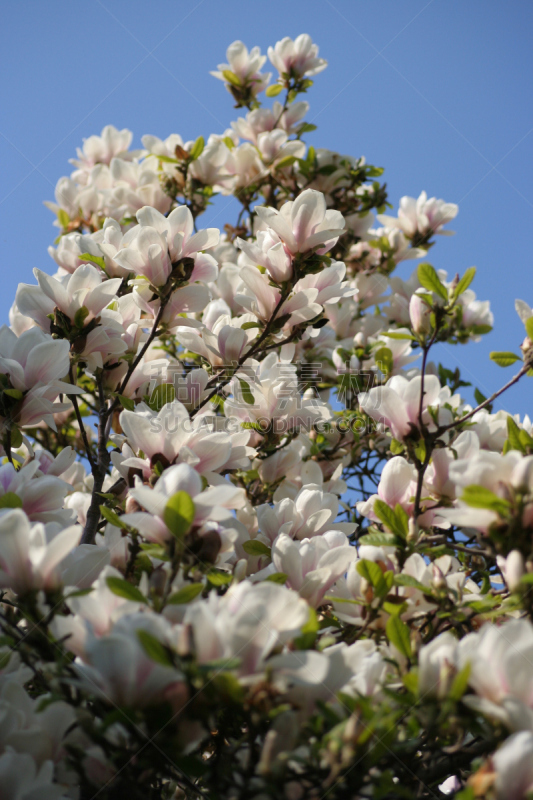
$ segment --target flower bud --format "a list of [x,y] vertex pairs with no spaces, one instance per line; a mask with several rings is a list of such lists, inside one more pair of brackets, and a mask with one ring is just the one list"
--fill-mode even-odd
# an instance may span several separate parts
[[234,578],[236,582],[242,582],[246,578],[248,563],[246,559],[240,559],[236,564],[234,568]]
[[431,329],[431,325],[430,318],[431,310],[425,301],[421,297],[419,293],[416,293],[412,295],[409,305],[409,312],[411,324],[414,332],[420,335],[428,333]]
[[418,541],[420,534],[419,528],[418,524],[414,518],[409,518],[408,528],[407,543],[411,545],[415,545]]
[[522,554],[516,549],[511,551],[507,557],[505,566],[504,575],[507,584],[510,591],[513,592],[517,590],[521,579],[525,572],[524,560]]

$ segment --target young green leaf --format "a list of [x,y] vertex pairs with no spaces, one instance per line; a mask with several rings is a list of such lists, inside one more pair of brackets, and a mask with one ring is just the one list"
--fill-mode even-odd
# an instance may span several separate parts
[[498,366],[503,367],[507,367],[520,360],[519,356],[511,352],[505,351],[492,351],[490,354],[490,359],[495,362]]
[[472,266],[467,269],[464,274],[459,281],[456,288],[454,292],[455,297],[458,297],[465,292],[473,280],[475,276],[476,272],[476,267]]
[[418,279],[422,287],[423,287],[439,296],[444,300],[448,300],[448,292],[446,288],[442,283],[439,278],[436,271],[432,265],[428,263],[422,263],[418,266],[417,273]]
[[265,92],[266,96],[270,98],[275,97],[281,93],[283,89],[283,85],[277,83],[268,87]]
[[492,491],[480,485],[473,484],[466,487],[463,491],[462,500],[467,503],[470,507],[490,510],[504,516],[509,510],[511,504],[506,500],[499,497]]
[[166,667],[173,667],[174,665],[169,649],[164,645],[154,636],[145,630],[137,630],[137,636],[143,649],[148,657],[152,660]]
[[116,595],[132,602],[138,602],[147,604],[147,600],[142,593],[139,588],[133,585],[124,579],[116,577],[107,577],[106,582],[109,589]]
[[255,556],[265,556],[270,558],[271,554],[271,550],[264,543],[259,540],[250,540],[243,543],[243,549],[248,555]]
[[407,658],[411,658],[412,654],[410,639],[410,634],[409,627],[403,622],[399,616],[396,615],[390,616],[386,624],[386,634],[389,641],[399,652]]
[[118,515],[113,511],[105,505],[100,505],[100,512],[103,518],[108,522],[114,526],[118,528],[124,527]]
[[196,140],[190,151],[190,156],[191,160],[195,160],[199,158],[203,151],[205,146],[205,142],[203,136],[199,136]]
[[180,490],[173,495],[169,500],[164,510],[163,518],[165,523],[173,535],[178,539],[183,539],[192,526],[195,514],[195,506],[191,497],[187,492]]
[[167,604],[172,605],[176,605],[187,604],[196,598],[202,591],[204,587],[204,583],[191,583],[186,585],[169,597]]

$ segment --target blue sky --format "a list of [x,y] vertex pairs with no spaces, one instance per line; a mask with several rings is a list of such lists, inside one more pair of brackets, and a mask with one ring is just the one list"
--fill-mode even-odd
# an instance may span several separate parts
[[[208,73],[224,60],[227,45],[237,38],[265,49],[284,36],[309,32],[330,64],[308,96],[311,107],[308,119],[319,126],[308,143],[366,158],[370,162],[384,167],[391,201],[396,207],[402,194],[417,196],[422,190],[460,205],[453,238],[441,237],[431,253],[431,263],[453,275],[475,264],[479,270],[473,287],[481,299],[490,299],[496,319],[494,332],[477,345],[441,348],[440,357],[448,367],[460,366],[465,378],[489,395],[512,376],[512,368],[503,371],[488,360],[489,350],[517,350],[525,332],[513,308],[516,296],[533,305],[530,246],[533,217],[533,124],[531,52],[533,5],[523,1],[506,4],[492,0],[372,0],[269,0],[265,4],[234,0],[152,0],[148,3],[131,0],[52,0],[51,4],[32,0],[22,3],[4,3],[0,50],[4,77],[0,90],[2,117],[0,123],[2,278],[0,313],[5,321],[19,281],[33,282],[32,267],[55,271],[46,249],[56,236],[52,215],[41,202],[52,198],[57,178],[70,172],[68,161],[84,138],[111,124],[132,129],[137,147],[144,132],[164,137],[175,131],[187,139],[222,132],[238,114],[222,84]],[[531,379],[525,379],[496,406],[531,414]],[[209,215],[220,228],[228,220],[222,212],[227,199]],[[408,261],[397,273],[406,278],[414,264]]]

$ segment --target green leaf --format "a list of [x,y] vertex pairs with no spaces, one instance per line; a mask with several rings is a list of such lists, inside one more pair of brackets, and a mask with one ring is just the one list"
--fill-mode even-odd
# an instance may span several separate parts
[[520,436],[520,430],[517,424],[511,416],[507,416],[507,429],[508,435],[509,449],[513,450],[517,450],[525,454],[525,447],[522,442]]
[[234,149],[235,145],[235,144],[231,137],[230,136],[226,136],[222,138],[224,143],[225,143],[229,150],[230,150]]
[[449,694],[451,700],[458,701],[462,698],[467,688],[471,670],[471,665],[469,662],[454,678]]
[[66,229],[70,222],[70,218],[68,214],[65,210],[60,208],[57,213],[57,217],[60,225],[62,229]]
[[[373,511],[381,522],[400,538],[405,539],[408,533],[408,518],[404,511],[397,505],[395,510],[391,509],[385,502],[378,498],[375,499]],[[399,507],[402,511],[398,511]]]
[[385,533],[376,531],[361,537],[358,543],[361,545],[370,545],[378,547],[387,546],[399,546],[403,541],[391,533]]
[[233,578],[232,574],[223,571],[215,568],[211,568],[206,574],[206,576],[211,584],[214,586],[222,586],[231,583]]
[[393,356],[392,352],[389,348],[385,347],[380,347],[374,354],[374,359],[377,365],[382,372],[388,375],[392,372],[393,368]]
[[84,306],[83,306],[77,310],[74,316],[73,323],[75,327],[80,328],[84,328],[84,322],[89,313],[88,309]]
[[242,400],[249,405],[253,406],[255,403],[254,395],[251,391],[250,385],[244,380],[239,378],[240,388],[241,386]]
[[491,510],[501,515],[505,515],[510,510],[510,502],[499,497],[490,490],[480,485],[473,485],[466,486],[461,499],[471,507]]
[[480,325],[472,325],[471,329],[474,334],[479,335],[483,335],[491,332],[493,328],[492,327],[491,325],[484,325],[478,324]]
[[139,589],[124,579],[116,577],[107,577],[106,582],[109,589],[116,595],[133,602],[139,602],[147,604],[147,600]]
[[84,261],[93,263],[101,268],[105,273],[105,261],[103,257],[96,256],[89,253],[83,253],[78,257],[80,261]]
[[473,280],[476,274],[476,267],[472,266],[466,270],[464,274],[461,279],[460,279],[454,292],[455,297],[459,297],[463,293],[464,293],[469,286]]
[[428,263],[423,263],[418,266],[417,272],[418,280],[423,287],[433,292],[439,296],[444,300],[448,300],[448,294],[447,290],[441,282],[433,266]]
[[21,499],[18,495],[13,492],[7,492],[0,497],[0,509],[11,508],[22,508],[23,504]]
[[170,605],[176,605],[187,604],[196,598],[202,591],[204,587],[204,583],[190,583],[183,587],[175,593],[170,596],[167,602]]
[[135,405],[134,401],[130,398],[123,395],[118,395],[118,398],[122,406],[126,410],[131,411],[135,411]]
[[412,655],[410,639],[410,634],[409,627],[396,615],[394,616],[390,616],[386,625],[386,634],[390,643],[393,644],[400,653],[409,659]]
[[168,648],[163,645],[158,639],[147,631],[143,630],[137,630],[137,636],[143,649],[148,657],[153,661],[167,667],[174,667],[173,661]]
[[417,338],[411,334],[407,333],[392,331],[388,331],[382,334],[382,335],[392,339],[403,340],[414,340]]
[[525,327],[528,338],[532,341],[533,341],[533,316],[532,316],[527,319],[525,323]]
[[487,397],[477,388],[475,388],[474,391],[474,397],[476,401],[477,404],[480,405],[486,401]]
[[507,367],[520,360],[519,356],[511,352],[505,351],[492,351],[490,354],[490,359],[495,362],[498,366],[503,367]]
[[16,400],[20,400],[23,396],[23,392],[21,390],[17,389],[8,388],[3,390],[3,393],[8,396]]
[[271,574],[264,579],[267,581],[282,585],[286,583],[288,577],[286,573],[280,572],[275,573]]
[[173,495],[166,504],[163,515],[164,522],[175,538],[181,540],[191,528],[195,515],[195,506],[191,496],[187,492],[180,490]]
[[431,589],[423,584],[412,576],[404,574],[397,574],[394,578],[394,584],[400,586],[406,586],[414,588],[427,594],[431,594]]
[[156,412],[159,412],[166,404],[171,403],[175,400],[175,388],[173,384],[169,383],[166,383],[156,386],[149,399],[148,404],[151,409]]
[[223,70],[222,73],[223,76],[227,82],[235,86],[240,87],[241,85],[240,81],[236,74],[229,70]]
[[114,526],[118,528],[123,528],[124,526],[117,514],[105,505],[100,505],[100,512],[103,518],[108,522]]
[[317,126],[311,123],[303,122],[298,129],[298,135],[302,135],[302,134],[315,131],[317,128]]
[[277,83],[268,87],[265,92],[266,96],[270,98],[275,97],[281,93],[283,89],[283,85]]
[[244,542],[242,546],[244,551],[249,555],[254,556],[267,556],[269,559],[271,556],[271,549],[267,545],[262,542],[258,540],[250,540],[245,542]]
[[190,151],[190,156],[191,160],[195,160],[199,158],[203,151],[205,146],[205,142],[203,137],[199,136],[196,140]]
[[289,155],[280,159],[275,165],[276,169],[282,169],[286,167],[290,166],[295,163],[297,157]]
[[393,455],[397,455],[401,454],[404,450],[405,448],[403,444],[397,440],[393,438],[391,441],[390,450]]
[[241,325],[241,330],[246,330],[260,327],[260,323],[256,321],[249,321],[251,322],[246,322]]
[[382,597],[388,593],[390,587],[379,565],[371,560],[362,559],[356,563],[357,572],[371,584],[374,589],[377,596]]

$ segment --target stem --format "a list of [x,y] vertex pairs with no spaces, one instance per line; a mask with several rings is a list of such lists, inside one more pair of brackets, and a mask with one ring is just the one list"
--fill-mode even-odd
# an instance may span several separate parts
[[516,383],[531,369],[531,365],[524,365],[518,373],[506,384],[474,409],[459,419],[445,426],[441,426],[438,431],[439,435],[444,432],[455,427],[473,417],[478,412],[490,404],[509,388]]
[[[96,465],[83,421],[79,408],[77,395],[73,394],[69,396],[74,407],[75,415],[77,420],[87,456],[93,475]],[[69,377],[71,384],[77,386],[73,371],[72,363],[69,364]]]
[[100,505],[101,499],[99,496],[102,490],[110,459],[107,449],[107,436],[106,427],[108,410],[102,411],[105,407],[105,400],[102,382],[102,377],[100,376],[98,382],[100,405],[101,410],[99,415],[98,430],[98,438],[97,461],[92,471],[93,477],[93,487],[91,501],[87,514],[86,523],[80,544],[94,544],[97,528],[100,518]]
[[102,382],[102,375],[98,379],[99,406],[98,437],[97,461],[94,465],[92,471],[94,481],[91,501],[87,515],[86,523],[81,541],[82,544],[94,544],[96,532],[100,518],[100,497],[110,461],[107,444],[113,413],[120,403],[119,395],[122,395],[134,371],[142,359],[150,345],[159,332],[158,327],[167,304],[170,298],[170,294],[161,300],[161,304],[154,321],[152,329],[146,341],[130,366],[118,390],[117,395],[111,404],[106,408],[106,402]]

